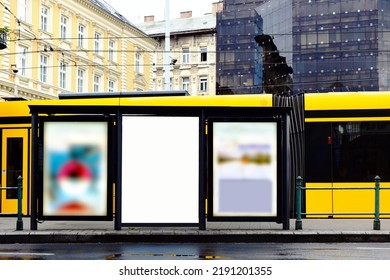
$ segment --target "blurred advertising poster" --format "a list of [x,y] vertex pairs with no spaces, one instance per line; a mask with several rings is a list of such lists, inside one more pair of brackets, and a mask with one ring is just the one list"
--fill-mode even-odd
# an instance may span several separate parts
[[107,207],[107,123],[103,122],[44,122],[44,151],[43,164],[44,168],[43,177],[43,216],[101,216],[106,215]]
[[213,211],[215,216],[276,216],[277,188],[277,124],[273,122],[215,122],[213,129],[213,147],[214,175]]

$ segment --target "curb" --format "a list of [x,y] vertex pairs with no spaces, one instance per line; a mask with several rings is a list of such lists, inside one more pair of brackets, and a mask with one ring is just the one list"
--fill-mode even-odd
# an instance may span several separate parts
[[77,231],[79,232],[66,232],[62,233],[56,232],[43,232],[9,233],[0,235],[0,244],[25,243],[25,244],[32,243],[216,243],[220,242],[225,243],[255,243],[269,242],[280,243],[325,243],[356,242],[390,242],[390,232],[381,232],[377,233],[367,232],[314,232],[299,232],[293,231],[285,232],[243,233],[241,232],[225,234],[217,232],[192,234],[185,234],[159,233],[153,234],[131,233],[127,232],[123,233],[110,232],[88,233]]

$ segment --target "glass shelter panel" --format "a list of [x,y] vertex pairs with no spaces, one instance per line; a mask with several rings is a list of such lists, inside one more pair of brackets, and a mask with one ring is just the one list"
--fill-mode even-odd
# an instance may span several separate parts
[[122,156],[122,224],[184,224],[189,223],[193,224],[199,222],[199,117],[124,116],[123,121]]
[[273,217],[277,216],[277,124],[273,122],[213,122],[212,135],[213,143],[212,147],[213,167],[213,176],[212,213],[214,217],[260,217],[264,216]]

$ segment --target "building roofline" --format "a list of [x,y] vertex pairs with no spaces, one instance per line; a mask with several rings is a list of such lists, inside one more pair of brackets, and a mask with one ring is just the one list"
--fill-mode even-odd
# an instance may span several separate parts
[[[171,26],[171,30],[170,32],[171,36],[177,35],[181,35],[199,33],[215,33],[216,29],[216,16],[212,14],[202,16],[198,17],[182,18],[170,19]],[[150,36],[154,37],[158,37],[165,36],[165,19],[160,21],[156,21],[143,23],[140,23],[137,27]],[[204,27],[201,25],[207,25]]]
[[[137,32],[145,36],[146,37],[150,37],[150,36],[122,15],[116,10],[111,6],[108,4],[103,0],[89,0],[80,2],[89,3],[95,7],[100,10],[105,14],[115,20],[118,21],[126,26],[130,28],[135,32]],[[154,39],[149,38],[152,40]]]

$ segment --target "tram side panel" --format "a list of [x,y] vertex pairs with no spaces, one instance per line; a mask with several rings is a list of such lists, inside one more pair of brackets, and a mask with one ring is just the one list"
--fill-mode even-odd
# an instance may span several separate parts
[[[390,115],[386,116],[384,111],[376,108],[361,109],[366,105],[362,102],[357,109],[339,110],[306,111],[305,128],[305,169],[306,205],[305,212],[309,214],[306,218],[322,218],[326,217],[343,218],[372,218],[375,208],[374,177],[378,174],[381,178],[381,187],[385,188],[390,185],[390,163],[388,159],[390,155]],[[390,213],[390,190],[383,189],[380,193],[380,212],[385,214],[380,217],[390,217],[385,213]]]

